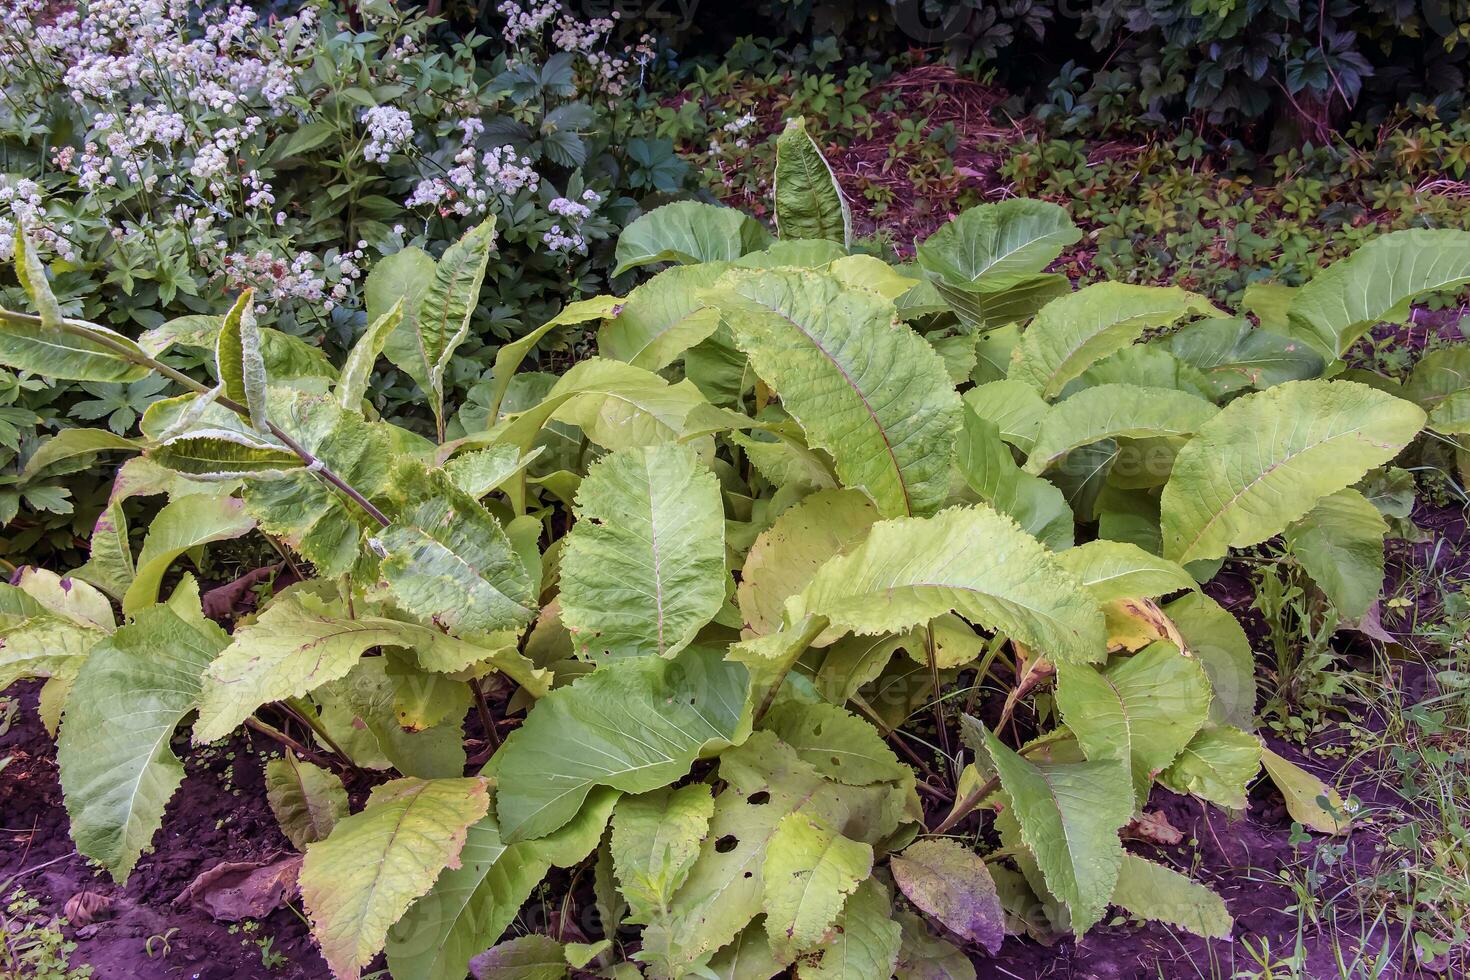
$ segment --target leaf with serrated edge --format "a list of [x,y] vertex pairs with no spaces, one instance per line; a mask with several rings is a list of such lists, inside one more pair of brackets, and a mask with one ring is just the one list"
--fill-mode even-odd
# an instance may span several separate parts
[[720,310],[739,347],[747,353],[756,372],[781,395],[783,407],[801,424],[811,446],[831,453],[842,482],[865,492],[885,517],[931,514],[945,501],[960,404],[941,359],[924,340],[904,325],[895,325],[892,303],[818,271],[782,270],[728,272],[705,297]]
[[879,515],[871,501],[855,490],[828,490],[814,493],[781,514],[770,528],[760,534],[746,556],[736,594],[744,625],[758,635],[781,628],[785,600],[801,591],[824,562],[858,544]]
[[340,778],[336,774],[299,758],[289,748],[284,757],[270,760],[265,766],[265,783],[268,804],[283,833],[298,850],[327,837],[335,825],[349,814],[348,796]]
[[1004,632],[1058,661],[1091,662],[1106,655],[1102,613],[1081,582],[1014,522],[983,505],[949,509],[931,518],[902,519],[877,523],[860,546],[825,563],[801,594],[788,601],[787,610],[794,620],[807,612],[827,616],[835,626],[864,634],[904,631],[952,610],[973,622]]
[[717,652],[692,646],[674,659],[633,658],[607,663],[570,685],[547,694],[493,757],[491,765],[500,787],[496,803],[503,838],[509,842],[532,839],[556,830],[573,817],[592,788],[603,784],[630,793],[648,792],[681,776],[707,750],[740,741],[748,727],[744,703],[749,674],[742,665],[724,662]]
[[758,251],[771,243],[771,235],[759,222],[738,210],[694,201],[682,201],[656,208],[643,214],[625,228],[619,236],[615,251],[617,266],[612,275],[618,276],[632,268],[662,262],[693,264],[733,260],[749,252]]
[[1049,400],[1059,394],[1067,382],[1081,375],[1093,363],[1132,344],[1149,328],[1169,325],[1187,316],[1221,313],[1203,297],[1172,286],[1146,286],[1102,281],[1047,303],[1024,333],[1014,353],[1007,377],[1027,383]]
[[800,980],[869,980],[876,977],[891,977],[896,968],[901,940],[901,926],[895,921],[891,900],[886,888],[875,879],[869,878],[860,885],[848,900],[836,924],[836,933],[822,947],[820,959],[813,964],[804,960],[797,968]]
[[1195,432],[1217,412],[1216,406],[1207,401],[1184,391],[1127,384],[1104,384],[1082,390],[1051,407],[1040,422],[1035,443],[1029,454],[1025,468],[1028,473],[1040,474],[1058,462],[1071,450],[1109,438],[1147,438],[1163,436],[1185,436]]
[[500,936],[551,867],[574,867],[596,849],[618,793],[600,788],[593,791],[573,820],[545,838],[506,845],[501,839],[498,825],[492,812],[469,828],[458,867],[445,869],[433,885],[390,930],[387,946],[388,965],[394,976],[422,980],[464,980],[471,957]]
[[384,946],[388,931],[416,899],[428,892],[444,868],[459,868],[468,828],[486,815],[489,806],[488,781],[480,777],[439,779],[402,778],[375,787],[363,810],[340,821],[326,839],[308,846],[300,875],[301,895],[322,953],[337,980],[357,980],[361,970]]
[[1321,498],[1350,486],[1371,469],[1395,457],[1424,425],[1425,413],[1411,403],[1354,382],[1297,381],[1240,397],[1220,411],[1181,449],[1160,500],[1165,557],[1182,563],[1225,556],[1231,547],[1244,547],[1265,541],[1311,510]]
[[803,117],[789,118],[776,143],[776,162],[774,176],[775,217],[778,231],[783,239],[831,240],[846,248],[851,242],[851,215],[840,185],[816,143],[807,131]]
[[469,963],[470,974],[477,980],[558,980],[568,975],[568,962],[562,944],[547,936],[539,934],[528,934],[501,943],[475,956]]
[[1154,774],[1170,765],[1207,720],[1210,691],[1206,675],[1197,661],[1180,653],[1171,643],[1161,641],[1099,670],[1087,665],[1064,665],[1058,666],[1057,705],[1090,762],[1113,758],[1131,764],[1137,805],[1145,803]]
[[1241,729],[1225,726],[1205,726],[1190,742],[1170,766],[1159,777],[1160,784],[1177,793],[1190,794],[1233,810],[1245,810],[1248,805],[1246,791],[1249,783],[1260,772],[1262,751],[1259,740]]
[[73,837],[80,852],[106,866],[117,883],[125,882],[139,856],[161,826],[166,804],[184,778],[184,768],[168,746],[176,727],[197,705],[201,676],[211,659],[229,643],[226,634],[197,611],[186,617],[166,606],[154,606],[139,613],[132,624],[125,626],[94,648],[80,672],[63,717],[57,751],[61,782]]
[[654,914],[666,913],[671,896],[687,877],[707,831],[714,804],[708,785],[696,783],[676,789],[665,787],[640,795],[623,797],[614,809],[610,846],[612,858],[623,896],[630,908],[629,921],[646,924]]
[[1024,841],[1039,866],[1049,891],[1066,903],[1072,917],[1075,934],[1081,936],[1102,917],[1114,889],[1124,854],[1117,832],[1134,813],[1133,794],[1126,764],[1112,760],[1071,763],[1031,763],[1004,745],[986,729],[984,736],[987,751],[999,774],[1002,787],[1008,795]]
[[245,289],[223,320],[216,341],[216,371],[225,396],[248,408],[250,424],[258,430],[265,430],[266,370],[262,352],[261,334],[255,319],[253,290]]
[[726,596],[724,514],[718,481],[692,447],[675,444],[615,451],[592,465],[577,492],[574,527],[564,540],[560,573],[562,617],[580,654],[594,660],[647,655],[670,657],[682,650],[719,610]]
[[1349,488],[1322,498],[1306,516],[1285,528],[1284,538],[1288,548],[1343,617],[1354,621],[1363,616],[1382,591],[1385,567],[1384,538],[1389,528],[1378,509],[1357,490]]
[[872,872],[873,850],[870,845],[844,837],[824,821],[802,813],[791,813],[782,818],[767,847],[762,871],[764,882],[762,908],[766,915],[766,930],[777,958],[788,962],[823,943],[849,897]]
[[1158,557],[1133,544],[1117,541],[1095,540],[1059,553],[1057,559],[1059,563],[1077,576],[1100,603],[1125,598],[1153,598],[1182,590],[1197,590],[1197,584],[1187,571],[1175,563]]
[[1215,892],[1177,872],[1133,854],[1126,854],[1112,898],[1113,904],[1140,918],[1176,926],[1196,935],[1209,939],[1229,939],[1233,928],[1233,920],[1223,901]]

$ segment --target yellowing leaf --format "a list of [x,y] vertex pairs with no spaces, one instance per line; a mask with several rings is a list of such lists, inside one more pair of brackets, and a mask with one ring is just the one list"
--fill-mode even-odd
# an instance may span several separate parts
[[797,955],[823,944],[848,898],[872,872],[873,850],[870,845],[844,837],[824,821],[802,813],[791,813],[782,818],[767,847],[763,868],[764,886],[762,906],[766,916],[766,930],[777,958],[789,962]]
[[302,897],[321,951],[338,980],[357,980],[361,970],[383,946],[389,929],[417,898],[428,892],[445,867],[458,868],[468,828],[485,815],[489,807],[488,782],[481,778],[432,779],[403,778],[375,787],[364,810],[340,821],[326,839],[308,846],[300,877]]
[[1132,854],[1126,854],[1112,899],[1112,903],[1141,918],[1173,925],[1208,939],[1228,939],[1233,928],[1233,920],[1221,898],[1211,890],[1168,868]]
[[340,778],[336,774],[299,758],[288,749],[284,757],[270,760],[265,767],[267,801],[283,833],[299,851],[327,837],[338,822],[349,814],[348,796]]

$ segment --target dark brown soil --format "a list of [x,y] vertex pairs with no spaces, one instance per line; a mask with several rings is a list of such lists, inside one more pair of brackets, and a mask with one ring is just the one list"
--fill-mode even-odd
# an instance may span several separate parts
[[[0,779],[0,879],[7,897],[16,887],[39,899],[46,914],[60,915],[67,900],[85,890],[110,899],[110,917],[63,933],[78,944],[73,966],[90,964],[97,980],[188,978],[192,980],[312,980],[330,976],[297,910],[278,909],[249,932],[171,903],[197,875],[223,861],[247,861],[292,851],[265,802],[262,758],[277,746],[269,742],[252,743],[249,733],[234,737],[223,750],[203,750],[184,755],[187,776],[168,807],[153,852],[144,855],[125,887],[116,886],[105,871],[94,869],[75,850],[69,835],[52,742],[36,718],[36,682],[23,682],[10,691],[21,695],[22,708],[9,732],[0,738],[0,758],[12,756]],[[287,963],[267,971],[257,940],[273,939],[272,950],[287,957]],[[176,753],[188,752],[187,737],[174,743]],[[152,958],[146,953],[150,937],[154,938]]]

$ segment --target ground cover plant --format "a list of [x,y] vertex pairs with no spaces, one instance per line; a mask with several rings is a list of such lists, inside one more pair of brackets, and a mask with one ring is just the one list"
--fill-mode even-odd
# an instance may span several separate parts
[[[1112,912],[1209,939],[1233,934],[1224,900],[1183,867],[1152,861],[1122,839],[1168,839],[1160,796],[1241,812],[1256,781],[1270,780],[1302,835],[1344,836],[1364,810],[1270,747],[1257,729],[1256,661],[1237,617],[1201,589],[1233,552],[1275,549],[1273,621],[1307,635],[1375,628],[1388,536],[1405,530],[1406,463],[1435,458],[1464,469],[1466,347],[1428,353],[1403,384],[1343,360],[1373,327],[1404,318],[1412,300],[1470,283],[1470,233],[1425,229],[1379,236],[1300,287],[1257,287],[1235,314],[1182,287],[1099,281],[1079,289],[1048,267],[1081,233],[1058,205],[1024,198],[966,209],[897,266],[855,251],[850,208],[801,118],[779,136],[773,173],[775,232],[739,211],[685,200],[646,212],[617,237],[614,274],[653,272],[632,291],[575,302],[496,354],[488,382],[454,406],[446,376],[469,333],[497,240],[487,220],[436,255],[408,246],[378,262],[364,284],[368,328],[338,363],[292,374],[267,356],[281,332],[260,322],[251,290],[222,310],[129,337],[60,309],[46,264],[24,231],[15,236],[16,277],[30,308],[0,312],[0,361],[22,378],[125,384],[164,379],[131,434],[68,428],[41,446],[37,465],[122,457],[85,564],[62,573],[26,566],[4,588],[0,683],[42,680],[36,707],[56,739],[60,781],[76,849],[122,883],[152,846],[184,771],[175,747],[220,745],[242,727],[280,747],[263,774],[271,810],[293,850],[240,873],[255,918],[296,893],[331,974],[356,978],[382,961],[392,977],[535,976],[973,976],[1011,935],[1084,938]],[[287,556],[254,610],[205,613],[205,590],[179,559],[250,535]],[[384,418],[364,399],[375,364],[395,345],[412,351],[432,413],[455,419],[432,437]],[[1284,643],[1273,662],[1282,725],[1307,701],[1302,645]],[[561,373],[519,370],[537,343],[594,331],[592,346]],[[509,928],[536,893],[558,909],[542,928]],[[144,534],[129,532],[129,499],[166,497]],[[205,382],[163,360],[174,347],[201,352]],[[1415,944],[1449,948],[1458,938],[1425,919]],[[192,900],[222,902],[214,873],[189,886]],[[1365,954],[1380,965],[1418,952],[1383,942]]]

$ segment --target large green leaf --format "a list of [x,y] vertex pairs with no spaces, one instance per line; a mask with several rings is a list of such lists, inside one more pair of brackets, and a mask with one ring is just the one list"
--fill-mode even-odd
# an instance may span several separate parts
[[547,694],[494,756],[490,767],[498,779],[497,811],[503,839],[510,842],[545,836],[570,821],[594,786],[609,786],[627,793],[648,792],[685,774],[694,760],[708,750],[740,741],[748,727],[745,704],[748,673],[742,665],[724,662],[718,653],[694,646],[674,659],[634,658],[607,663],[576,682]]
[[784,130],[776,141],[776,163],[774,175],[774,206],[777,229],[783,239],[831,240],[846,248],[850,245],[852,232],[850,212],[840,186],[817,144],[807,131],[803,117],[795,117],[787,120]]
[[523,626],[536,616],[536,586],[499,522],[473,498],[458,488],[442,470],[430,470],[407,462],[395,469],[395,491],[401,502],[395,521],[372,539],[383,555],[382,573],[399,607],[424,619],[432,619],[452,633],[484,634]]
[[580,653],[593,659],[649,655],[671,657],[690,643],[698,630],[718,613],[726,594],[724,515],[718,481],[691,447],[672,443],[611,453],[590,468],[577,493],[576,524],[565,540],[560,572],[562,617]]
[[759,535],[747,554],[736,595],[745,626],[758,635],[772,632],[781,626],[785,601],[802,590],[825,561],[849,549],[863,538],[878,516],[876,509],[866,497],[854,490],[826,490],[811,494],[781,514],[770,527]]
[[1432,412],[1446,399],[1462,391],[1470,390],[1470,345],[1457,345],[1426,353],[1416,365],[1401,391],[1402,397],[1413,401],[1428,412]]
[[53,464],[81,456],[93,456],[101,452],[118,450],[135,453],[142,448],[142,442],[117,435],[105,429],[81,428],[65,428],[41,442],[26,462],[22,477],[28,479],[34,477]]
[[629,907],[629,921],[640,923],[650,922],[653,916],[666,913],[671,896],[687,877],[707,831],[714,803],[709,787],[699,782],[676,789],[663,787],[644,794],[621,798],[614,811],[610,848],[621,892]]
[[468,828],[486,815],[489,805],[488,782],[482,778],[424,779],[403,778],[375,787],[363,811],[341,820],[326,839],[308,846],[300,875],[302,901],[312,920],[313,933],[337,980],[356,980],[363,968],[383,947],[390,927],[431,887],[445,867],[458,868]]
[[126,881],[139,856],[161,826],[165,805],[184,778],[184,768],[168,745],[179,722],[197,706],[201,676],[213,657],[229,643],[226,634],[198,611],[182,614],[167,606],[152,606],[95,647],[81,669],[63,718],[56,754],[73,837],[81,853],[105,865],[118,883]]
[[[401,364],[430,395],[436,415],[442,414],[444,374],[455,351],[467,336],[495,239],[495,221],[489,218],[468,231],[445,251],[436,264],[434,274],[419,298],[412,318],[405,315],[399,330],[389,336],[386,349],[390,359]],[[413,334],[409,337],[401,327],[412,326]]]
[[136,574],[122,601],[123,612],[133,615],[155,602],[165,573],[174,560],[188,550],[210,542],[239,537],[255,527],[256,521],[246,512],[241,499],[197,494],[175,499],[161,509],[150,525],[148,535],[137,557]]
[[408,373],[425,393],[430,392],[430,366],[420,345],[418,324],[423,297],[435,278],[437,266],[432,256],[416,246],[409,246],[382,258],[375,263],[364,284],[365,305],[369,324],[380,324],[391,310],[401,303],[401,319],[384,340],[382,353],[394,364]]
[[493,365],[493,382],[489,404],[488,421],[493,426],[499,419],[499,414],[513,377],[528,354],[547,333],[560,326],[576,324],[615,315],[623,303],[616,297],[604,295],[568,304],[553,318],[515,341],[502,345],[497,352]]
[[1043,418],[1049,410],[1049,406],[1031,386],[1007,378],[978,385],[964,394],[964,404],[979,416],[995,425],[1002,440],[1027,454],[1032,450]]
[[1385,234],[1365,244],[1347,258],[1334,263],[1294,293],[1288,311],[1288,333],[1311,345],[1329,358],[1341,357],[1363,333],[1381,321],[1406,319],[1411,301],[1426,294],[1459,288],[1470,281],[1470,234],[1458,229],[1415,229]]
[[1161,641],[1099,670],[1087,665],[1065,665],[1058,667],[1057,705],[1089,761],[1114,759],[1128,763],[1132,768],[1136,805],[1146,802],[1153,777],[1172,763],[1207,720],[1210,695],[1209,680],[1198,662],[1180,652],[1173,644]]
[[211,666],[205,677],[199,719],[194,728],[195,741],[205,743],[224,737],[262,704],[299,697],[350,672],[364,652],[377,647],[396,647],[414,650],[425,670],[460,670],[474,665],[501,668],[536,694],[544,694],[549,684],[545,672],[536,670],[511,647],[449,636],[431,626],[370,615],[352,616],[341,602],[329,602],[300,589],[279,596],[256,621],[238,629],[230,646]]
[[1388,524],[1375,506],[1356,490],[1349,488],[1322,498],[1306,516],[1286,528],[1284,536],[1288,548],[1345,619],[1356,620],[1363,616],[1381,592],[1384,578],[1384,537],[1388,530]]
[[1025,530],[1051,549],[1059,551],[1070,547],[1073,541],[1075,517],[1060,490],[1050,483],[1021,469],[994,423],[978,414],[967,398],[963,415],[963,429],[957,445],[956,463],[968,486],[980,499],[1013,519]]
[[862,545],[825,563],[801,594],[787,602],[793,619],[810,612],[828,617],[835,626],[865,634],[901,632],[953,611],[978,624],[1003,631],[1056,661],[1086,663],[1105,655],[1102,613],[1081,582],[1037,541],[1019,529],[1013,521],[984,506],[949,509],[930,519],[900,519],[876,524]]
[[718,413],[694,384],[687,380],[671,385],[657,374],[631,365],[602,358],[592,358],[579,362],[561,376],[537,405],[500,424],[491,437],[494,442],[517,446],[528,453],[547,422],[556,420],[578,425],[590,441],[607,449],[619,449],[679,440],[688,426],[704,412]]
[[1372,468],[1390,460],[1412,439],[1426,421],[1423,411],[1411,403],[1354,382],[1297,381],[1241,397],[1219,411],[1179,453],[1160,503],[1165,556],[1182,563],[1225,556],[1230,547],[1245,547],[1266,540],[1309,512],[1321,498],[1350,486]]
[[765,247],[771,242],[770,233],[758,222],[736,209],[716,206],[694,201],[682,201],[660,207],[641,215],[620,234],[616,248],[616,276],[639,266],[663,262],[687,264],[728,261]]
[[830,452],[843,483],[866,492],[884,516],[932,514],[944,501],[960,406],[941,359],[925,341],[903,325],[895,326],[893,304],[867,292],[854,289],[827,274],[802,270],[738,271],[727,273],[707,296],[721,311],[739,346],[749,354],[756,372],[780,394],[783,405],[806,431],[809,445]]
[[458,866],[444,870],[428,893],[421,897],[390,930],[387,946],[388,963],[394,977],[404,980],[464,980],[471,957],[497,940],[551,867],[574,867],[596,848],[618,794],[609,789],[596,789],[576,816],[559,830],[541,839],[506,844],[502,839],[493,811],[468,829]]
[[613,316],[604,322],[598,333],[598,350],[602,355],[650,370],[660,370],[676,360],[688,349],[708,338],[719,327],[719,313],[702,299],[701,290],[711,287],[728,267],[725,263],[712,262],[667,269],[632,291]]
[[1066,383],[1081,375],[1091,364],[1130,345],[1149,328],[1169,325],[1189,315],[1208,315],[1220,312],[1203,297],[1176,287],[1145,286],[1102,281],[1048,303],[1022,335],[1013,357],[1008,377],[1027,383],[1048,399],[1060,394]]
[[1025,470],[1038,475],[1057,463],[1071,450],[1110,438],[1143,438],[1190,435],[1217,413],[1215,406],[1201,398],[1182,391],[1122,384],[1105,384],[1085,389],[1052,406],[1040,421],[1035,442],[1029,454]]
[[1231,936],[1233,920],[1223,901],[1215,892],[1171,869],[1132,854],[1126,854],[1112,898],[1112,903],[1141,918],[1173,925],[1208,939],[1227,939]]
[[353,346],[342,368],[340,378],[334,392],[339,405],[348,410],[357,410],[360,406],[368,385],[373,368],[388,339],[392,335],[404,318],[405,300],[400,296],[387,310],[376,317]]
[[229,480],[246,476],[265,478],[284,476],[286,472],[304,465],[300,457],[272,439],[255,437],[229,430],[192,429],[187,433],[157,443],[148,450],[147,457],[169,469],[200,480]]
[[869,844],[847,838],[824,820],[806,813],[792,812],[782,817],[768,843],[762,869],[764,883],[762,908],[766,916],[765,925],[772,949],[779,961],[790,962],[799,954],[822,946],[851,893],[872,873],[873,849]]
[[141,348],[126,337],[98,324],[64,319],[46,276],[46,271],[25,233],[18,229],[15,238],[15,270],[21,285],[37,310],[38,317],[18,315],[0,308],[0,364],[16,370],[27,371],[52,379],[128,383],[149,376],[151,369],[129,361],[120,351],[142,356]]
[[216,341],[216,372],[225,397],[247,407],[250,424],[258,430],[265,430],[266,369],[262,351],[261,334],[255,318],[253,290],[245,289],[223,319]]
[[1063,208],[1046,202],[1024,199],[1015,199],[972,207],[939,229],[919,246],[915,257],[937,290],[965,324],[974,329],[992,328],[1028,318],[1048,301],[1070,289],[1065,276],[1038,274],[1081,235]]
[[1244,318],[1224,319],[1216,318],[1190,324],[1180,329],[1167,339],[1168,348],[1175,356],[1203,372],[1212,392],[1217,398],[1245,388],[1265,388],[1290,380],[1300,380],[1320,376],[1325,363],[1319,353],[1301,341],[1254,327]]
[[475,956],[469,964],[470,974],[478,980],[562,980],[568,976],[568,960],[562,944],[548,936],[532,933],[508,940]]
[[1020,827],[1020,835],[1038,865],[1048,890],[1068,906],[1075,934],[1081,936],[1101,918],[1112,896],[1124,857],[1118,831],[1135,812],[1127,765],[1111,759],[1073,763],[1030,762],[1004,745],[986,729],[984,733],[985,746]]
[[[308,469],[297,469],[280,478],[247,478],[243,495],[248,512],[258,519],[262,530],[283,540],[312,562],[318,575],[327,579],[345,575],[363,562],[362,534],[366,528],[378,526],[360,507]],[[381,506],[389,484],[393,456],[389,426],[365,422],[357,412],[344,410],[331,396],[272,391],[271,420],[329,467],[350,486]]]

